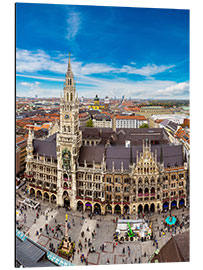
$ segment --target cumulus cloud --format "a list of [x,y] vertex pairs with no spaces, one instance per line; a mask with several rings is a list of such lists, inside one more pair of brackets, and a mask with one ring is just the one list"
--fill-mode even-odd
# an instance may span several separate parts
[[157,90],[158,94],[162,94],[167,95],[173,94],[177,95],[175,94],[180,94],[185,92],[189,92],[189,82],[181,82],[183,83],[178,83],[168,87],[166,89],[162,89],[158,91]]
[[59,61],[60,60],[54,60],[54,58],[52,59],[50,55],[49,55],[45,52],[41,50],[33,51],[24,50],[20,49],[16,49],[16,71],[19,72],[28,72],[45,71],[43,70],[59,73],[64,73],[65,67],[66,69],[66,64],[64,63],[64,59]]

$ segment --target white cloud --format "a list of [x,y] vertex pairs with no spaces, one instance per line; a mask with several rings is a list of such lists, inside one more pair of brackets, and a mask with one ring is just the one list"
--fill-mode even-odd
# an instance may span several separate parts
[[23,50],[17,49],[16,52],[16,69],[18,72],[22,72],[26,71],[27,72],[31,72],[39,70],[43,70],[47,69],[47,64],[50,60],[50,57],[44,51],[38,50],[37,51],[33,53],[33,52],[27,50]]
[[[55,73],[64,74],[67,68],[68,59],[68,55],[64,55],[59,53],[56,56],[52,57],[42,50],[32,51],[17,49],[16,56],[16,68],[17,72],[27,72],[46,71],[50,71]],[[76,60],[73,57],[71,61],[73,70],[75,76],[96,74],[107,73],[121,73],[141,75],[147,77],[148,79],[152,79],[150,76],[163,72],[170,69],[174,67],[174,65],[167,65],[169,66],[164,65],[158,66],[154,64],[152,65],[147,65],[140,68],[135,68],[135,63],[130,62],[134,65],[133,66],[125,65],[121,68],[101,63],[91,63],[85,64]]]
[[85,75],[92,74],[107,73],[109,72],[116,71],[116,69],[108,65],[104,64],[90,63],[92,64],[87,64],[83,66],[81,66],[81,70],[80,68],[81,74]]
[[175,83],[172,85],[164,89],[161,89],[157,91],[157,94],[165,95],[169,96],[167,95],[179,95],[185,92],[189,92],[189,82],[184,82],[180,83]]
[[76,12],[73,12],[69,13],[69,16],[67,20],[68,27],[67,28],[67,34],[66,38],[69,40],[71,40],[75,39],[76,36],[81,26],[81,18],[80,20],[81,16],[80,13]]
[[121,72],[125,72],[129,74],[135,74],[145,76],[151,76],[165,71],[174,67],[174,65],[170,65],[168,66],[164,65],[158,66],[154,64],[152,65],[149,64],[140,68],[138,68],[126,65],[121,68],[120,71]]
[[33,83],[23,82],[19,84],[23,86],[29,87],[33,86]]
[[41,83],[37,81],[33,83],[25,82],[21,82],[20,85],[27,87],[32,87],[37,86],[41,84]]
[[16,74],[17,77],[20,77],[29,78],[42,80],[51,81],[62,82],[65,80],[63,79],[51,77],[38,76],[26,75],[20,74]]
[[[107,95],[113,97],[113,96],[120,97],[124,95],[128,98],[130,97],[133,98],[167,98],[171,99],[176,98],[188,98],[189,84],[188,82],[178,83],[171,81],[152,80],[138,81],[130,81],[126,79],[125,80],[117,79],[110,80],[100,79],[85,77],[85,82],[83,78],[79,78],[78,83],[83,83],[89,85],[83,87],[79,89],[79,95],[82,95],[86,97],[93,97],[97,93],[100,97],[104,97]],[[185,85],[185,87],[182,86]]]
[[[171,69],[174,65],[163,65],[159,66],[155,65],[147,65],[140,68],[136,68],[135,63],[131,63],[132,66],[126,65],[120,68],[113,65],[109,65],[101,63],[91,63],[85,64],[76,60],[73,56],[71,62],[77,85],[77,91],[87,97],[93,97],[96,93],[104,97],[104,95],[121,97],[123,95],[134,98],[179,98],[188,97],[189,87],[189,83],[187,82],[176,83],[172,81],[163,81],[154,79],[152,75]],[[67,69],[68,55],[61,54],[60,52],[55,52],[54,57],[41,50],[36,51],[32,51],[17,49],[16,64],[17,76],[32,78],[38,80],[42,80],[62,82],[64,81],[65,73]],[[128,74],[138,74],[144,76],[146,80],[137,81],[129,80],[128,76],[112,79],[97,78],[95,74],[117,74],[122,72]],[[35,82],[35,85],[27,85],[30,83],[24,83],[24,86],[28,86],[32,87],[32,91],[37,90],[45,93],[50,96],[56,93],[56,97],[61,92],[62,88],[55,92],[47,92]],[[64,77],[44,76],[40,76],[40,71],[51,71],[56,76],[60,73]],[[22,73],[26,71],[26,75]]]

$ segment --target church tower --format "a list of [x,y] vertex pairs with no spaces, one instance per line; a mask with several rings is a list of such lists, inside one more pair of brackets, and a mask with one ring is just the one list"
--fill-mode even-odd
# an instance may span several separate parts
[[66,73],[64,85],[63,90],[63,96],[60,101],[60,127],[59,132],[57,135],[57,149],[56,147],[57,155],[57,204],[62,206],[63,205],[70,207],[74,210],[76,210],[75,198],[76,196],[76,165],[78,160],[79,152],[82,142],[82,134],[79,128],[79,100],[77,95],[76,97],[76,88],[73,74],[71,66],[70,52],[69,57],[68,68]]

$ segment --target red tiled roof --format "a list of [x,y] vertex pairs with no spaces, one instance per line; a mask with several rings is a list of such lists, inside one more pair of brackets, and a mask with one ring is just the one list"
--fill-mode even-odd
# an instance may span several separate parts
[[136,116],[131,115],[131,116],[120,115],[116,115],[116,119],[130,119],[143,120],[147,120],[144,116],[140,115]]
[[124,107],[124,110],[129,111],[137,112],[140,111],[140,108],[136,107],[132,107],[128,106],[130,107]]
[[164,120],[162,119],[157,119],[156,118],[155,123],[160,123]]
[[112,114],[108,112],[104,111],[102,111],[101,114],[103,114],[111,116]]
[[184,140],[184,141],[189,143],[190,141],[190,136],[185,130],[184,131],[182,127],[179,127],[179,128],[174,135],[174,137],[179,138],[183,140]]
[[181,170],[185,168],[182,166],[178,166],[180,167],[176,167],[164,168],[164,171],[175,171],[173,170],[177,171],[175,170]]
[[16,143],[19,143],[25,140],[26,139],[22,136],[17,136],[16,139]]
[[88,116],[88,113],[86,112],[81,113],[79,114],[79,118],[84,118]]

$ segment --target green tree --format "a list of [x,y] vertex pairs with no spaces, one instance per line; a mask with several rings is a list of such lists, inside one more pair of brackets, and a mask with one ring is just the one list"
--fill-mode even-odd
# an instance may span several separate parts
[[149,125],[145,123],[144,123],[138,128],[149,128]]
[[86,123],[86,127],[93,127],[93,123],[92,119],[89,119]]

